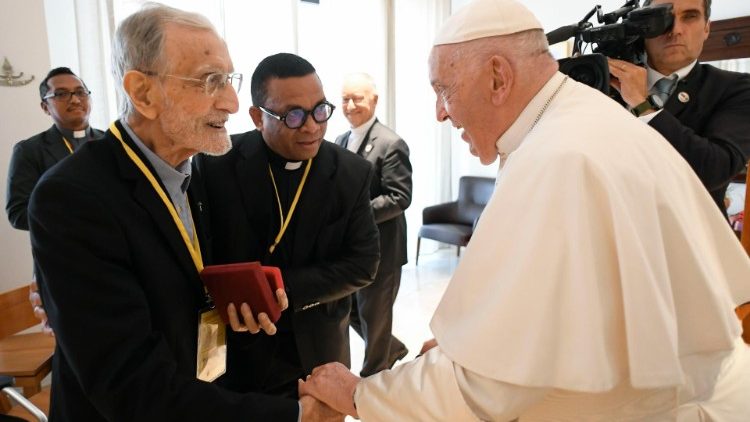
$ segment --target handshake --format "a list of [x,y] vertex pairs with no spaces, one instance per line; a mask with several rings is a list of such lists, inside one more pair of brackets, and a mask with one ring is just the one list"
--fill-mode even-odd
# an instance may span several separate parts
[[[337,362],[333,362],[316,367],[306,379],[298,381],[298,391],[302,408],[302,422],[313,422],[342,421],[346,415],[359,419],[354,400],[354,396],[357,386],[361,379],[355,375],[343,364]],[[425,342],[420,351],[420,356],[435,347],[437,343],[434,338]]]

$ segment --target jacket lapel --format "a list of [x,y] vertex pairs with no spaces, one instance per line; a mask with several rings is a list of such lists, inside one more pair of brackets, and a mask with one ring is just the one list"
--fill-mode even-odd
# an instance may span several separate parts
[[272,218],[276,218],[272,207],[274,203],[265,199],[273,197],[271,181],[268,172],[269,164],[262,137],[259,131],[254,131],[243,137],[238,146],[240,157],[237,161],[235,170],[240,190],[244,211],[249,223],[250,230],[256,227],[269,227],[265,233],[256,233],[266,244],[270,245],[272,234],[270,234]]
[[374,148],[371,144],[375,142],[377,138],[377,130],[373,134],[373,130],[379,123],[376,117],[374,122],[368,130],[363,141],[358,149],[357,154],[366,158],[372,150]]
[[[167,208],[148,180],[128,156],[119,141],[113,136],[115,155],[120,174],[123,179],[131,181],[133,185],[133,197],[146,211],[154,221],[155,225],[162,234],[166,242],[175,253],[177,260],[186,272],[188,279],[195,279],[199,281],[198,276],[199,275],[191,256],[173,219]],[[166,194],[166,189],[148,160],[137,147],[118,120],[116,124],[125,142],[139,157],[156,178]],[[192,285],[202,293],[201,282]]]
[[[665,108],[676,117],[679,117],[687,107],[697,99],[699,87],[699,83],[701,79],[702,68],[700,63],[696,63],[696,64],[686,77],[679,81],[676,88],[666,103]],[[680,94],[687,95],[688,101],[680,101]]]
[[54,125],[46,131],[43,137],[43,149],[45,154],[52,158],[52,162],[56,163],[70,155],[70,153],[65,144],[61,134]]
[[314,241],[321,229],[325,227],[330,210],[334,205],[332,201],[332,194],[334,190],[334,177],[336,173],[338,164],[335,159],[333,148],[324,140],[313,162],[312,167],[293,218],[296,230],[293,248],[294,263],[304,262],[305,258],[314,255],[310,253],[316,242]]
[[348,139],[350,135],[351,131],[348,131],[343,134],[338,136],[335,141],[336,144],[342,147],[346,148],[345,144]]

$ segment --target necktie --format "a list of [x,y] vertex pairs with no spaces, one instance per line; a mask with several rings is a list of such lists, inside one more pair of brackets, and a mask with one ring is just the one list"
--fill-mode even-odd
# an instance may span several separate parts
[[665,104],[671,93],[673,87],[674,87],[677,74],[669,77],[664,77],[658,80],[655,84],[652,89],[653,93],[659,96]]

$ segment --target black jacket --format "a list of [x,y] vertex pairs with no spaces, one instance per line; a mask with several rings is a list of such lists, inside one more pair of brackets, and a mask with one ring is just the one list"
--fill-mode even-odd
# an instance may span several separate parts
[[[119,141],[109,131],[104,140],[87,144],[44,175],[32,195],[29,212],[32,244],[42,297],[57,341],[52,372],[51,421],[219,421],[252,420],[297,421],[298,403],[293,400],[251,394],[239,395],[196,379],[196,349],[199,312],[205,301],[203,288],[195,265],[167,209],[145,177],[125,153]],[[190,192],[200,240],[207,241],[200,227],[200,199]],[[130,146],[150,168],[147,160],[120,126],[120,131]]]
[[685,78],[681,80],[661,111],[648,123],[666,138],[691,166],[708,190],[719,208],[725,213],[724,198],[728,184],[735,175],[742,171],[750,154],[750,74],[733,72],[718,69],[710,65],[698,63]]
[[[54,125],[49,129],[30,138],[19,142],[14,146],[8,173],[6,197],[6,210],[10,223],[14,228],[22,230],[29,230],[27,208],[32,191],[43,173],[70,154],[64,143],[62,135]],[[92,135],[94,139],[102,139],[105,132],[92,128]]]
[[[350,294],[371,283],[377,270],[379,255],[378,234],[369,201],[371,168],[365,160],[329,142],[323,141],[302,192],[288,232],[278,246],[289,253],[268,255],[268,248],[276,234],[279,216],[269,173],[269,157],[260,132],[256,130],[232,136],[233,150],[220,157],[199,156],[194,159],[194,172],[199,174],[205,185],[211,236],[210,261],[215,264],[255,261],[280,267],[290,303],[291,327],[302,369],[307,373],[320,364],[336,361],[349,365],[348,317],[351,305]],[[228,345],[228,374],[241,373],[243,378],[252,377],[263,378],[268,382],[275,375],[264,364],[264,355],[283,352],[259,349],[251,344],[259,336],[246,333],[230,333]],[[258,358],[250,359],[248,355],[237,355],[240,344]]]

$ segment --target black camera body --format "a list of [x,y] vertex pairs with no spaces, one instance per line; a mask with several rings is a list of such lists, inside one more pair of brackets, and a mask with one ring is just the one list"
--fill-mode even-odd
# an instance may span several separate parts
[[[573,57],[560,60],[560,71],[578,81],[591,86],[609,95],[609,72],[606,57],[616,58],[640,65],[644,64],[644,39],[656,37],[665,33],[672,28],[674,17],[672,4],[662,4],[644,7],[639,7],[639,0],[628,0],[621,8],[609,13],[602,13],[600,5],[595,6],[579,23],[559,28],[547,34],[548,44],[554,44],[575,37],[573,53]],[[593,54],[581,55],[583,44],[595,45],[592,49]],[[601,26],[595,27],[588,21],[595,13]]]

